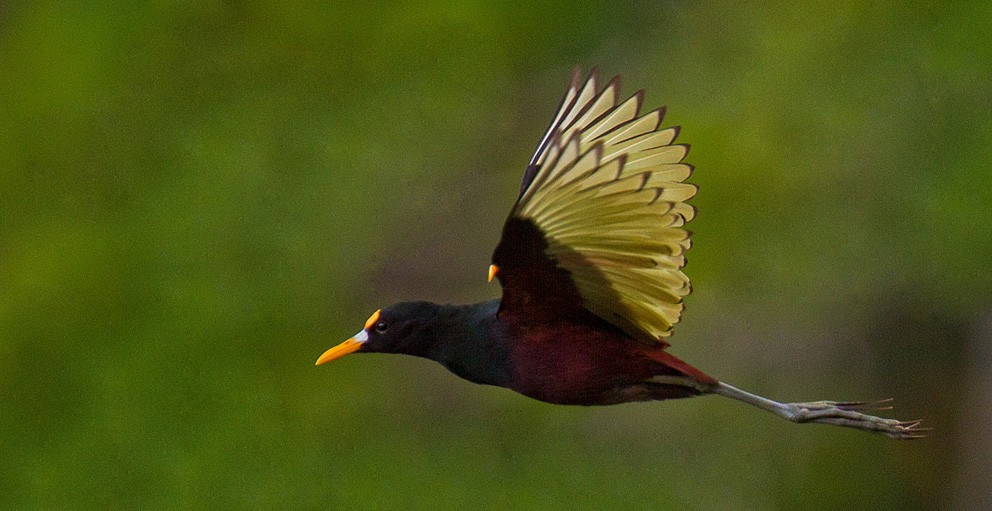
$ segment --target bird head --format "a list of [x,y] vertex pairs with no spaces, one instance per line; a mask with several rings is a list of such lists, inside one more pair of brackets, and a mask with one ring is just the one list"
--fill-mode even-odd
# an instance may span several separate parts
[[428,347],[430,339],[430,323],[436,313],[437,305],[429,302],[403,302],[375,311],[364,324],[364,328],[349,339],[325,351],[316,362],[317,366],[355,352],[400,353],[418,355]]

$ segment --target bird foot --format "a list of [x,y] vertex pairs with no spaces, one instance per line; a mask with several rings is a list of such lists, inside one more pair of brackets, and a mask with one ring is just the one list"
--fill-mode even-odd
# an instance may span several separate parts
[[926,432],[932,429],[919,427],[921,420],[903,421],[875,416],[862,412],[869,411],[879,411],[890,410],[892,406],[887,406],[891,399],[875,401],[840,402],[830,401],[822,401],[799,403],[786,403],[784,416],[792,422],[801,423],[815,423],[830,424],[881,433],[892,438],[901,439],[917,439],[926,437]]

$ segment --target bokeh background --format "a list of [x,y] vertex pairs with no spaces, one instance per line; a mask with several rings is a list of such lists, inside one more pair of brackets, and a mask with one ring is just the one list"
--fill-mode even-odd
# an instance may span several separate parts
[[[0,11],[0,509],[991,509],[992,399],[992,3],[896,3],[590,2],[556,6],[519,2],[4,2]],[[647,88],[646,108],[668,105],[667,125],[681,125],[700,188],[689,267],[695,289],[671,351],[726,382],[782,400],[895,398],[894,417],[925,420],[934,430],[930,439],[906,443],[841,428],[798,426],[719,397],[588,409],[550,406],[501,389],[469,385],[430,361],[377,355],[355,356],[315,369],[318,354],[358,330],[370,311],[403,298],[468,303],[498,296],[498,286],[485,284],[485,270],[528,157],[545,128],[575,65],[623,75],[626,93]]]

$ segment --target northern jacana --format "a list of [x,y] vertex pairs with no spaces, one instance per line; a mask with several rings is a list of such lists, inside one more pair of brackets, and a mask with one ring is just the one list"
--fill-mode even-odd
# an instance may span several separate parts
[[620,102],[618,76],[600,89],[596,70],[583,82],[577,69],[554,117],[525,170],[519,192],[492,258],[488,279],[498,278],[503,288],[502,299],[467,305],[443,305],[427,302],[403,302],[375,312],[357,335],[323,353],[315,363],[319,365],[351,353],[374,352],[398,353],[433,359],[460,377],[475,383],[502,386],[547,403],[579,405],[603,405],[714,394],[736,399],[798,423],[824,423],[876,432],[900,439],[920,438],[925,433],[917,421],[900,421],[869,415],[881,402],[833,402],[780,403],[724,384],[667,352],[667,338],[678,321],[691,283],[682,270],[691,241],[685,226],[695,215],[695,208],[686,203],[698,189],[685,181],[694,169],[683,161],[689,146],[675,143],[679,127],[661,128],[664,108],[641,114],[643,90]]

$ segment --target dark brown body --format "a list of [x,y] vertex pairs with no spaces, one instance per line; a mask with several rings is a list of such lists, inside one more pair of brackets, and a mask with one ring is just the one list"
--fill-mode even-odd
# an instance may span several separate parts
[[529,397],[556,404],[598,405],[688,397],[705,393],[716,384],[716,380],[664,351],[668,344],[659,339],[651,343],[634,339],[618,327],[593,314],[587,309],[569,274],[545,255],[549,243],[544,235],[531,221],[511,217],[504,227],[503,237],[494,254],[494,263],[501,268],[498,276],[503,286],[503,296],[498,313],[495,328],[506,332],[491,332],[492,337],[507,339],[513,376],[508,386]]
[[714,379],[665,351],[667,344],[661,341],[651,344],[636,340],[587,312],[577,311],[549,322],[537,317],[499,312],[500,300],[493,300],[469,305],[440,305],[427,302],[404,302],[382,310],[380,319],[393,325],[386,333],[371,332],[361,351],[402,353],[435,360],[457,375],[472,382],[509,388],[529,397],[550,403],[578,405],[604,405],[635,401],[658,400],[689,397],[709,392],[718,383]]
[[716,380],[666,352],[662,344],[651,346],[618,333],[580,324],[562,322],[535,328],[516,328],[511,325],[513,343],[509,352],[514,373],[508,386],[512,389],[532,398],[551,403],[579,405],[608,405],[634,401],[657,400],[690,397],[707,392],[716,384]]

